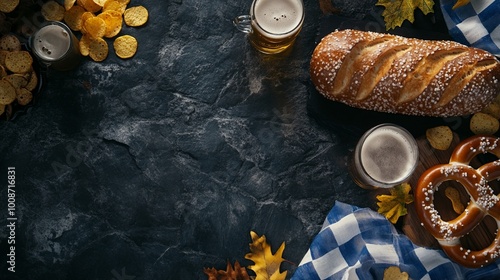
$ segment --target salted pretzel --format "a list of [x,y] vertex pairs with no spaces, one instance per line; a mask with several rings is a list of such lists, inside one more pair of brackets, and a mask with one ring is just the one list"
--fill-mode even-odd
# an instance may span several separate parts
[[[500,229],[495,232],[496,236],[491,244],[482,250],[474,251],[462,247],[460,238],[470,232],[488,215],[495,219],[499,229],[500,227],[500,197],[496,195],[488,183],[493,180],[500,178],[500,160],[496,160],[483,165],[477,169],[470,166],[470,161],[480,153],[490,153],[500,158],[500,138],[488,136],[473,136],[459,143],[451,155],[449,163],[437,165],[426,170],[420,177],[414,194],[416,211],[422,224],[437,240],[446,254],[454,261],[466,267],[475,268],[485,266],[494,262],[500,257]],[[453,179],[461,184],[470,196],[470,201],[464,212],[452,220],[444,221],[434,206],[434,194],[442,183]]]

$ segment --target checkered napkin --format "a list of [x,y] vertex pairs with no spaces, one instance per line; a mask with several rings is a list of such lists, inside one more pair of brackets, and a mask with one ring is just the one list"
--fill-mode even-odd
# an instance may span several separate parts
[[452,9],[457,0],[441,0],[441,9],[450,34],[454,40],[467,45],[486,50],[497,56],[500,56],[500,0],[472,0],[466,5],[458,8]]
[[383,279],[384,270],[390,266],[398,266],[403,271],[408,273],[411,279],[482,279],[500,279],[500,260],[495,264],[479,269],[468,269],[460,266],[449,260],[441,250],[428,249],[414,245],[405,235],[398,233],[394,227],[385,217],[370,209],[357,207],[337,201],[325,220],[322,230],[314,239],[309,249],[292,277],[292,280],[307,279]]

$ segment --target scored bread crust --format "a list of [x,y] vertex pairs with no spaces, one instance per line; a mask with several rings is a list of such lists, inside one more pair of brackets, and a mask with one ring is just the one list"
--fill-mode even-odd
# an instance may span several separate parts
[[486,51],[470,47],[451,41],[425,40],[373,32],[353,30],[333,31],[324,37],[315,49],[310,62],[310,73],[311,79],[317,90],[328,99],[341,102],[353,107],[383,112],[411,115],[443,117],[468,115],[483,110],[500,92],[500,63],[493,55]]

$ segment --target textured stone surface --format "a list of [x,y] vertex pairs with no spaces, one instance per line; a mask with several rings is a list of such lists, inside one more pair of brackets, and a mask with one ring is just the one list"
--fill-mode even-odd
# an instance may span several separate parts
[[[130,60],[119,60],[112,52],[102,64],[85,60],[75,71],[61,73],[48,71],[41,98],[32,110],[14,121],[0,124],[0,162],[2,178],[0,221],[5,225],[7,216],[5,179],[7,166],[16,167],[16,212],[18,219],[16,235],[16,276],[20,279],[133,279],[205,279],[203,267],[225,268],[227,260],[250,264],[244,257],[248,250],[251,230],[266,235],[274,250],[284,241],[286,245],[284,257],[292,263],[298,264],[335,200],[368,207],[374,203],[368,192],[354,186],[347,173],[346,164],[355,139],[364,127],[353,124],[334,126],[331,119],[320,117],[331,113],[309,84],[308,63],[316,41],[321,16],[317,1],[306,1],[306,18],[304,27],[293,50],[285,56],[270,57],[254,52],[242,34],[232,27],[232,18],[247,11],[251,1],[146,0],[141,3],[149,9],[150,19],[146,26],[139,28],[124,28],[123,33],[136,36],[139,42],[138,54]],[[0,230],[0,266],[3,276],[6,268],[7,230]],[[292,273],[296,266],[286,262],[282,267]]]

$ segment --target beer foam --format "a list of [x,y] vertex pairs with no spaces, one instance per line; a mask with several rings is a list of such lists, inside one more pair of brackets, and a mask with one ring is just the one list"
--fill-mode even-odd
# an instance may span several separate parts
[[418,155],[408,138],[400,132],[390,127],[383,127],[376,130],[365,139],[360,156],[362,165],[366,173],[376,181],[389,183],[403,180],[413,172]]
[[71,35],[63,28],[57,25],[46,25],[36,33],[36,36],[33,41],[33,49],[41,59],[49,61],[54,61],[59,59],[63,57],[68,51],[70,47],[71,43]]
[[273,34],[276,38],[283,37],[283,35],[292,31],[298,27],[303,19],[303,6],[301,0],[292,0],[282,1],[272,0],[266,1],[260,0],[262,1],[256,1],[253,11],[253,15],[258,26],[256,27],[264,31]]

